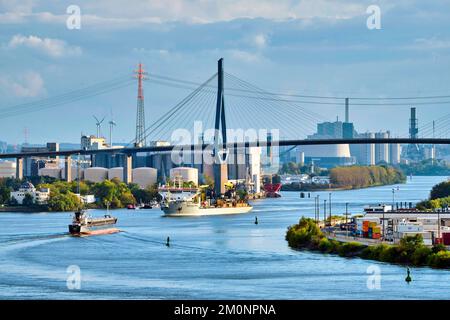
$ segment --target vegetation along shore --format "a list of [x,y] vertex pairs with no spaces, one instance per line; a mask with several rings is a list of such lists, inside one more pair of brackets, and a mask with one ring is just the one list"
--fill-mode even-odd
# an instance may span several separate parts
[[357,189],[384,185],[388,185],[404,183],[406,182],[406,176],[401,170],[391,166],[380,165],[378,166],[355,166],[337,167],[330,169],[328,173],[329,177],[329,183],[325,184],[301,183],[295,183],[284,185],[283,184],[282,191],[303,191],[326,190],[340,190]]
[[143,189],[134,183],[126,184],[115,178],[96,183],[85,181],[76,182],[78,181],[69,182],[57,180],[50,181],[36,181],[36,189],[46,188],[50,189],[50,195],[46,204],[39,204],[34,202],[31,196],[24,199],[23,205],[18,205],[10,195],[13,190],[17,190],[23,181],[10,178],[0,179],[0,211],[17,212],[72,211],[77,209],[82,204],[78,192],[81,196],[92,195],[96,198],[95,203],[87,204],[87,208],[105,208],[108,206],[113,209],[118,208],[123,208],[130,204],[135,204],[140,202],[147,203],[159,196],[156,185]]
[[289,227],[286,234],[286,239],[290,247],[295,249],[308,250],[329,254],[337,254],[343,257],[356,257],[384,262],[408,265],[411,266],[427,266],[435,268],[441,268],[450,269],[450,251],[447,251],[445,246],[441,244],[430,247],[424,245],[421,235],[403,238],[398,245],[378,244],[379,245],[368,246],[355,242],[340,242],[333,239],[328,239],[313,219],[302,217],[298,224]]

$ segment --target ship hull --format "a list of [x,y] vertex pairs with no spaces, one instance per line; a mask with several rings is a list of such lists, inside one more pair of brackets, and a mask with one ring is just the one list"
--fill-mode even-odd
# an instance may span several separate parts
[[253,208],[252,206],[232,207],[220,207],[202,208],[197,205],[193,204],[190,205],[183,202],[178,203],[176,202],[172,202],[168,206],[160,208],[164,211],[164,216],[174,217],[191,216],[199,216],[222,215],[227,215],[247,213],[251,211]]
[[102,228],[91,228],[83,226],[79,226],[69,225],[69,231],[72,236],[87,236],[100,235],[111,234],[116,233],[121,231],[117,228],[112,227]]
[[115,233],[121,231],[118,229],[113,227],[117,222],[117,218],[109,217],[107,218],[103,218],[91,220],[86,223],[74,223],[69,226],[69,233],[74,236],[84,236],[95,235],[110,234]]

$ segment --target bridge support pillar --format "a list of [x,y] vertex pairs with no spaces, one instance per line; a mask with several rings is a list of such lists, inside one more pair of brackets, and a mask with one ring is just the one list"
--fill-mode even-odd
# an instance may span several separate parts
[[123,170],[123,183],[124,181],[127,185],[128,184],[132,182],[132,155],[125,154],[125,160]]
[[17,159],[16,157],[16,179],[22,180],[23,178],[23,158],[18,157]]
[[68,155],[65,159],[65,169],[64,167],[65,173],[65,179],[67,182],[71,182],[72,180],[72,156]]

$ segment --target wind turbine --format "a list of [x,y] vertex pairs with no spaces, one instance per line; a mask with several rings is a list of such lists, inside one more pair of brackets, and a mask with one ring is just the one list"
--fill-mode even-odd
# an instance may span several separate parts
[[113,143],[112,138],[113,127],[117,125],[114,121],[115,120],[110,119],[112,120],[108,122],[110,127],[109,139],[110,143],[110,147],[113,147]]
[[93,116],[96,121],[97,131],[97,137],[98,139],[100,137],[100,133],[101,125],[105,119],[105,117],[102,117],[104,118],[100,121],[94,114]]

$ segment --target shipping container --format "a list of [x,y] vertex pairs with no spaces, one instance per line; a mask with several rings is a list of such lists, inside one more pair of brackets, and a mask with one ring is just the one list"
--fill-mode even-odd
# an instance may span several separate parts
[[445,232],[447,233],[442,233],[442,240],[444,245],[450,245],[450,233]]

